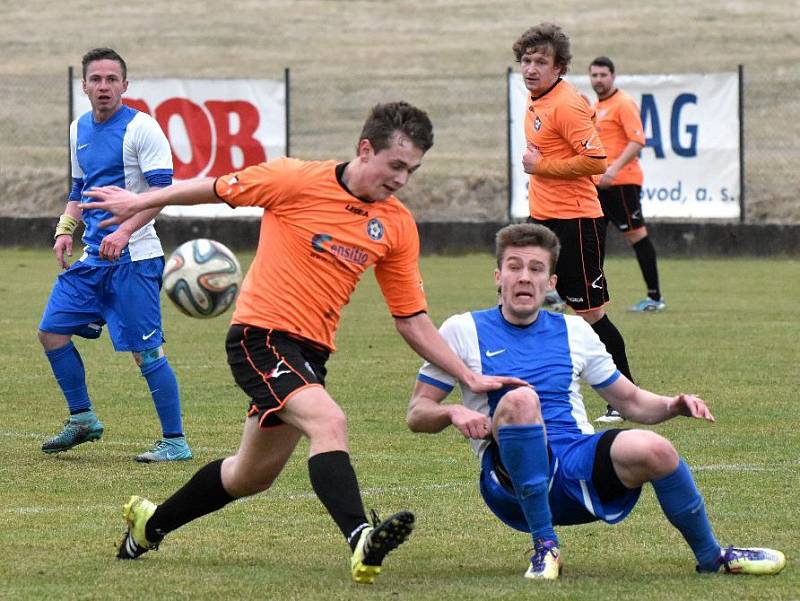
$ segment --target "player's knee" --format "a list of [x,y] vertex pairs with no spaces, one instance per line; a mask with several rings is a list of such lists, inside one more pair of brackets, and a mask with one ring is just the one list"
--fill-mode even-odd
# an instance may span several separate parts
[[518,387],[505,394],[500,400],[495,411],[494,418],[497,423],[515,424],[528,423],[541,423],[541,413],[539,397],[533,388],[527,387]]
[[324,407],[320,407],[318,412],[311,419],[306,422],[305,433],[309,438],[318,442],[331,441],[337,441],[341,442],[346,441],[347,433],[347,419],[343,411],[335,402],[332,402]]
[[65,335],[48,332],[41,330],[37,330],[37,336],[39,341],[45,351],[51,351],[56,350],[66,345],[70,342],[71,338],[69,335]]
[[626,443],[631,445],[631,455],[635,458],[633,463],[637,464],[638,470],[649,479],[657,479],[674,472],[679,462],[679,456],[673,445],[663,437],[653,432],[642,430],[628,431],[632,434],[627,437]]
[[136,351],[132,353],[135,362],[142,370],[157,362],[160,358],[165,356],[164,354],[163,347],[160,345],[154,348],[136,352]]

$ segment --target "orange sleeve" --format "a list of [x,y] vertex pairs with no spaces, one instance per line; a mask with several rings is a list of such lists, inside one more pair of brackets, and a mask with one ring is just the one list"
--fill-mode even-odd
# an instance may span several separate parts
[[606,158],[606,152],[604,147],[595,127],[593,117],[593,111],[577,93],[572,101],[559,106],[556,116],[558,128],[563,139],[568,141],[575,154],[585,156],[597,158]]
[[538,176],[562,179],[577,179],[584,176],[591,175],[597,175],[605,173],[607,166],[607,162],[605,158],[601,158],[580,155],[567,159],[559,160],[555,159],[551,160],[541,159],[534,164],[534,174]]
[[403,218],[398,229],[398,239],[393,250],[375,265],[375,275],[390,311],[394,317],[408,317],[427,310],[427,304],[418,263],[419,257],[419,237],[415,223],[409,214]]
[[269,208],[279,201],[299,188],[299,168],[300,162],[286,157],[281,157],[271,161],[248,167],[246,169],[219,177],[214,184],[215,193],[224,202],[233,207],[242,206],[254,206]]
[[644,146],[646,141],[643,130],[639,109],[633,100],[625,98],[625,101],[620,103],[619,110],[619,116],[628,141],[636,142]]

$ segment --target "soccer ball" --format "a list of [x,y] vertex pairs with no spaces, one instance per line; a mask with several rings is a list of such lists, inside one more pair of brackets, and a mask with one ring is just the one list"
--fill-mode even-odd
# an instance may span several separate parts
[[232,251],[217,241],[206,239],[196,239],[184,243],[174,251],[165,265],[163,276],[163,287],[168,297],[182,313],[195,318],[211,318],[225,312],[233,303],[240,289],[242,273],[239,263]]

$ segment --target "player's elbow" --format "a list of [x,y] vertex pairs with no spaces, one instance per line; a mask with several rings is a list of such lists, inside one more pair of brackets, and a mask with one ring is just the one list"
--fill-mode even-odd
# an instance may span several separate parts
[[424,420],[421,418],[420,413],[417,409],[412,398],[412,401],[406,413],[406,424],[410,431],[416,433],[421,433],[426,431],[424,428]]

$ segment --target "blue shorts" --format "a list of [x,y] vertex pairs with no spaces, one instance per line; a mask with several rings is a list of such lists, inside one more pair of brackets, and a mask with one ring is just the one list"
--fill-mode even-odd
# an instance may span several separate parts
[[139,352],[157,347],[164,342],[161,319],[160,294],[164,264],[163,256],[140,261],[104,266],[91,266],[78,261],[57,277],[39,326],[40,331],[71,336],[89,323],[106,324],[115,350]]
[[[641,488],[629,489],[610,499],[602,500],[592,478],[598,444],[603,432],[589,435],[581,434],[569,437],[561,437],[549,440],[550,465],[549,502],[554,525],[568,525],[586,523],[599,520],[609,523],[616,523],[624,519],[632,510],[640,496]],[[531,531],[515,494],[502,484],[495,470],[499,450],[494,442],[484,451],[479,485],[481,494],[487,505],[498,518],[510,527],[525,532]]]

